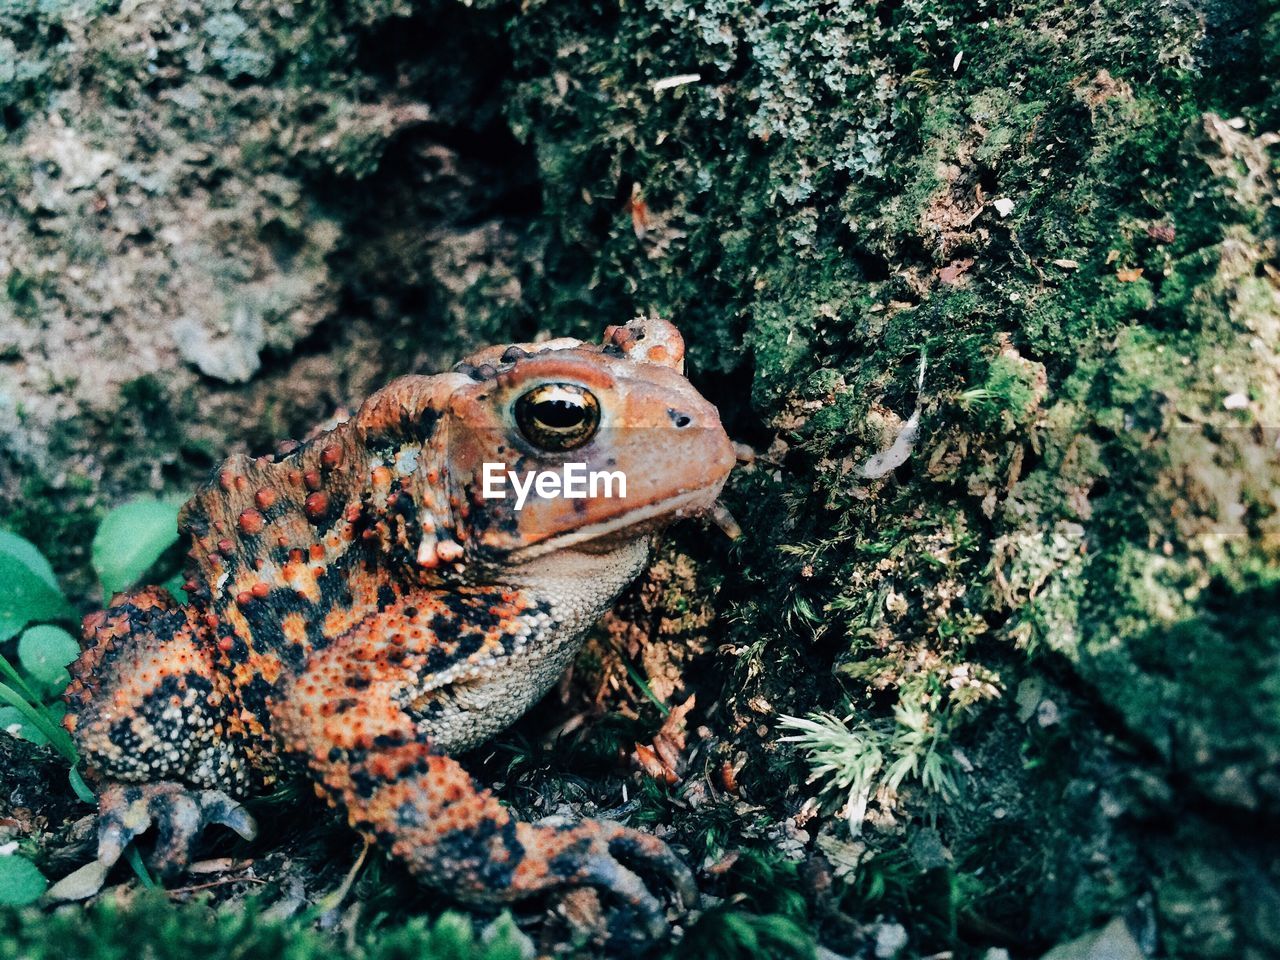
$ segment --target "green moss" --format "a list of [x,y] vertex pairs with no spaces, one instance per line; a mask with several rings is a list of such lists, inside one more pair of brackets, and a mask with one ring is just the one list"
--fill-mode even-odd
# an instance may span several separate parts
[[240,16],[233,11],[232,6],[229,2],[223,10],[217,10],[217,4],[211,5],[215,11],[203,23],[202,30],[207,42],[208,54],[229,80],[266,77],[274,67],[272,57],[266,52],[261,31],[254,29]]
[[534,954],[532,944],[504,917],[478,933],[468,918],[447,913],[432,921],[415,919],[399,925],[378,927],[361,935],[342,938],[315,930],[304,918],[276,919],[264,914],[262,905],[252,901],[215,910],[203,903],[172,904],[162,894],[143,894],[128,903],[105,898],[86,910],[76,907],[45,915],[34,909],[0,911],[0,958],[7,960],[53,960],[73,956],[94,960],[123,960],[140,954],[160,960],[180,960],[194,955],[293,960],[334,957],[355,960],[526,960]]
[[[1275,247],[1274,188],[1248,139],[1203,114],[1256,116],[1274,100],[1266,84],[1217,84],[1274,26],[1274,10],[1214,12],[1208,21],[1114,0],[1088,14],[1047,4],[1016,8],[994,3],[821,7],[785,1],[764,6],[648,2],[605,14],[565,4],[526,12],[514,34],[522,82],[510,110],[515,129],[535,144],[544,181],[547,276],[530,294],[551,313],[584,318],[653,309],[683,325],[697,369],[750,368],[751,396],[715,396],[731,421],[773,423],[791,449],[775,477],[741,476],[734,498],[750,538],[734,555],[738,584],[725,588],[743,668],[733,693],[750,725],[754,696],[789,714],[850,704],[864,717],[883,717],[906,692],[924,690],[938,716],[968,698],[951,740],[985,744],[996,723],[981,707],[1026,678],[1065,668],[1107,710],[1123,715],[1131,743],[1094,737],[1087,708],[1060,721],[1060,745],[1029,736],[1024,757],[999,762],[1060,765],[1049,788],[1025,781],[1010,792],[1004,815],[1022,824],[1025,857],[1055,851],[1043,871],[1017,871],[1018,885],[965,901],[970,925],[1015,923],[1022,941],[1045,944],[1081,931],[1137,900],[1149,869],[1123,825],[1108,825],[1099,851],[1114,869],[1095,872],[1062,844],[1087,818],[1048,821],[1064,788],[1159,742],[1162,759],[1143,776],[1176,782],[1192,766],[1192,789],[1225,803],[1270,804],[1260,783],[1276,732],[1249,709],[1237,721],[1206,705],[1228,687],[1256,687],[1256,710],[1272,710],[1268,618],[1227,620],[1224,610],[1269,602],[1238,571],[1275,566],[1273,511],[1261,489],[1277,478],[1242,425],[1264,423],[1278,390],[1249,337],[1275,340],[1275,285],[1257,277]],[[953,892],[983,873],[992,848],[925,797],[910,798],[894,814],[908,820],[937,815],[956,863]],[[884,484],[860,481],[855,467],[889,443],[919,401],[924,413],[914,458]],[[904,865],[884,896],[899,911],[938,880]],[[630,197],[637,183],[647,204],[645,230],[602,198]],[[652,84],[697,63],[702,80],[655,95]],[[924,933],[920,950],[954,948],[959,934],[940,927]],[[1232,770],[1254,787],[1230,800],[1214,778]],[[1075,735],[1089,740],[1089,762],[1080,765],[1059,749]],[[1257,405],[1251,415],[1223,411],[1222,398],[1240,391]],[[1248,678],[1229,663],[1228,635],[1250,654]],[[922,348],[930,359],[922,397],[916,398],[915,365]],[[975,795],[1001,779],[988,768],[968,780]],[[1234,546],[1223,550],[1211,537],[1230,528]],[[866,840],[872,848],[897,842],[892,832]],[[1257,935],[1235,924],[1238,948]],[[838,664],[840,683],[825,683],[828,663]]]

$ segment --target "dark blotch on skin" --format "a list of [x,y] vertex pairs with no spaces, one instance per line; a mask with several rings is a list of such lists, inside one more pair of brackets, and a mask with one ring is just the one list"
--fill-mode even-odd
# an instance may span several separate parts
[[[516,838],[514,821],[509,821],[501,827],[489,818],[469,829],[452,831],[440,837],[433,854],[434,859],[466,866],[468,875],[478,878],[489,889],[500,890],[510,885],[512,875],[524,852],[523,847]],[[511,855],[500,862],[493,857],[495,849],[504,849]]]

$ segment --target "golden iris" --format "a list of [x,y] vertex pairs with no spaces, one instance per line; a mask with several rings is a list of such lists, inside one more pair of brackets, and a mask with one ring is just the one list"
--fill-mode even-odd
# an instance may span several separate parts
[[580,386],[569,383],[547,383],[533,388],[518,398],[514,406],[515,417],[521,433],[532,443],[543,450],[560,452],[575,449],[587,443],[595,434],[599,425],[600,413],[598,400],[592,393]]

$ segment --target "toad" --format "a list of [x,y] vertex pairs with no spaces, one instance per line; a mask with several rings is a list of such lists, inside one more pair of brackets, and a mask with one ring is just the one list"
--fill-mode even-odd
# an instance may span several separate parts
[[[73,667],[65,723],[99,789],[98,858],[112,864],[131,841],[153,828],[152,864],[164,875],[180,872],[203,828],[220,822],[251,838],[256,826],[240,801],[300,774],[363,835],[403,862],[418,879],[465,902],[500,903],[572,885],[596,887],[652,937],[666,929],[662,899],[649,887],[656,880],[686,902],[695,893],[690,872],[659,838],[612,822],[530,823],[518,819],[454,759],[508,726],[540,698],[572,662],[587,630],[646,565],[652,536],[675,519],[710,511],[736,459],[716,411],[683,376],[684,343],[674,326],[655,318],[607,328],[600,346],[569,339],[486,348],[439,376],[403,376],[371,396],[349,420],[304,443],[284,443],[273,457],[230,457],[184,507],[178,524],[189,546],[185,604],[155,586],[124,593],[84,621],[86,648]],[[566,466],[626,481],[572,498],[527,485],[524,501],[485,489],[485,472],[521,478]]]

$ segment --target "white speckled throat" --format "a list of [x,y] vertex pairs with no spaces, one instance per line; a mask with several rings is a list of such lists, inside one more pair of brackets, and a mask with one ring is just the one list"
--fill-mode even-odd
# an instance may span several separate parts
[[433,690],[436,711],[421,721],[421,731],[444,750],[463,750],[475,747],[513,722],[546,693],[565,671],[581,647],[586,631],[609,607],[615,598],[648,564],[649,536],[642,536],[627,541],[604,553],[589,553],[567,550],[545,556],[526,564],[509,568],[501,581],[549,604],[551,625],[540,626],[519,649],[478,671],[463,672]]
[[561,623],[566,632],[585,630],[606,611],[620,592],[645,569],[648,562],[651,537],[642,534],[599,553],[565,549],[556,551],[508,568],[504,573],[503,580],[551,603],[555,619]]

